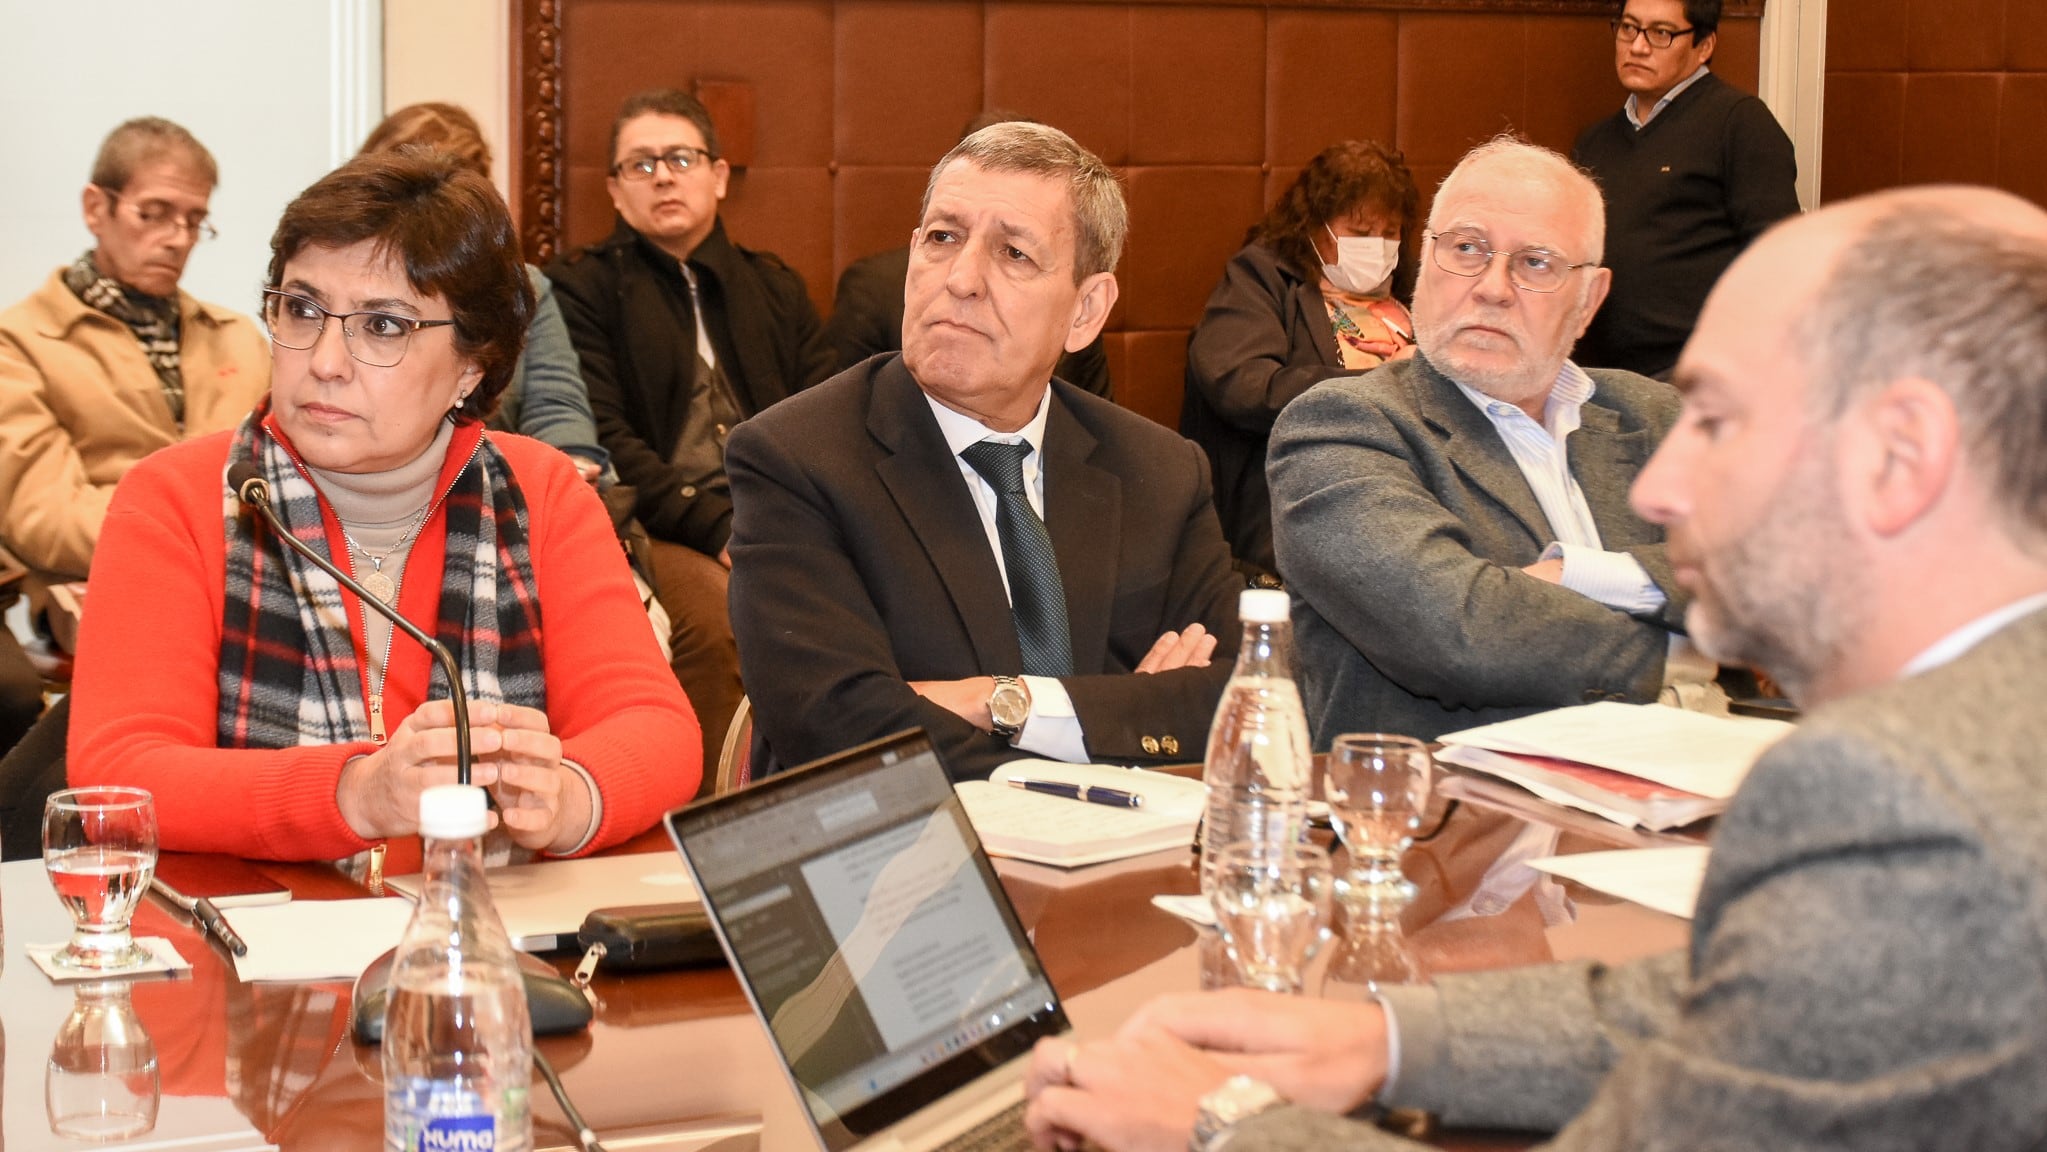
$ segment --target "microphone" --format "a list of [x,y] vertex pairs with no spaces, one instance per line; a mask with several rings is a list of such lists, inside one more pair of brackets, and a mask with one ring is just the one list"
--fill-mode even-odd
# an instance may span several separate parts
[[363,587],[346,572],[295,537],[278,518],[272,506],[270,486],[259,465],[244,458],[229,468],[227,478],[239,501],[257,512],[283,544],[336,579],[341,586],[353,593],[363,607],[380,615],[423,647],[433,656],[450,685],[455,721],[458,783],[467,787],[471,782],[471,736],[470,723],[458,665],[449,649]]

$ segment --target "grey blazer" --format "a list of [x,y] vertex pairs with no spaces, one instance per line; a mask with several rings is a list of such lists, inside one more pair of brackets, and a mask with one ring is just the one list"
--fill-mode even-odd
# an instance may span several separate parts
[[[1558,1129],[1554,1149],[1817,1149],[1997,1152],[2047,1147],[2047,762],[2047,609],[2005,627],[1952,663],[1818,710],[1758,763],[1720,824],[1687,951],[1613,968],[1581,963],[1439,978],[1433,987],[1392,990],[1404,1057],[1392,1104],[1436,1110],[1453,1124]],[[1288,1108],[1247,1122],[1231,1149],[1415,1148],[1367,1126]]]
[[1278,565],[1293,597],[1301,682],[1314,744],[1320,750],[1343,731],[1390,731],[1428,739],[1455,729],[1590,700],[1652,701],[1661,689],[1669,632],[1681,626],[1685,601],[1671,580],[1660,529],[1637,518],[1627,505],[1628,488],[1677,416],[1680,400],[1669,386],[1623,372],[1592,370],[1596,388],[1567,444],[1568,457],[1606,549],[1634,555],[1668,598],[1656,619],[1640,619],[1521,572],[1555,538],[1529,485],[1486,415],[1420,356],[1353,377],[1324,381],[1288,405],[1274,428],[1268,465]]

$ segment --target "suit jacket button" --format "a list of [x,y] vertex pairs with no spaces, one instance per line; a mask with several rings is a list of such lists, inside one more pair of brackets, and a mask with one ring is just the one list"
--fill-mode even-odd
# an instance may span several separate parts
[[1160,747],[1163,753],[1170,756],[1179,754],[1180,748],[1179,743],[1175,737],[1168,735],[1159,740]]
[[1600,690],[1596,688],[1586,688],[1581,694],[1581,701],[1585,703],[1593,703],[1598,702],[1606,698],[1605,694]]
[[1610,702],[1623,703],[1627,702],[1628,696],[1623,692],[1610,692],[1606,694],[1605,699]]
[[694,498],[697,494],[697,488],[693,485],[683,485],[680,489],[680,495],[686,498]]
[[1147,755],[1158,755],[1161,748],[1160,742],[1155,736],[1145,735],[1139,744]]

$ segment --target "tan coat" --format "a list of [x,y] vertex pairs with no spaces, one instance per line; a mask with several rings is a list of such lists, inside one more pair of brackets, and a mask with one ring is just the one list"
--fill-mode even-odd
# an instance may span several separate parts
[[181,433],[139,341],[125,324],[83,303],[64,285],[60,268],[37,292],[0,314],[0,538],[40,575],[50,579],[84,578],[115,485],[133,464],[161,447],[236,426],[269,387],[269,343],[252,319],[180,293],[182,370],[187,418]]

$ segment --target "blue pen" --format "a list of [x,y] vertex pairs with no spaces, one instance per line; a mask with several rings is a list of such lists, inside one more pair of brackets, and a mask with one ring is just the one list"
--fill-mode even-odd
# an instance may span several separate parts
[[1008,782],[1012,787],[1101,805],[1132,809],[1142,807],[1144,799],[1141,794],[1102,787],[1061,782],[1011,778]]

